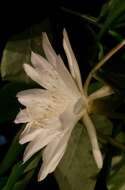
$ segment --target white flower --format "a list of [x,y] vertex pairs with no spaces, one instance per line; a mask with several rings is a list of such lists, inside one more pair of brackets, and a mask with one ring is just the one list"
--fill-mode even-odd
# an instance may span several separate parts
[[25,128],[20,137],[20,143],[23,144],[29,142],[24,153],[24,157],[23,158],[24,162],[28,160],[35,153],[43,148],[42,156],[43,162],[40,170],[38,176],[39,181],[44,179],[49,173],[53,172],[59,163],[63,156],[65,151],[72,131],[77,122],[82,118],[82,122],[83,121],[87,129],[92,145],[92,149],[94,157],[98,167],[101,168],[103,162],[100,150],[99,149],[94,126],[88,114],[88,104],[92,102],[94,99],[102,97],[108,95],[112,93],[109,87],[104,87],[87,97],[84,93],[82,85],[80,73],[78,65],[70,44],[66,31],[64,29],[63,36],[63,44],[64,48],[68,61],[71,75],[65,66],[60,56],[56,54],[51,45],[45,33],[43,33],[43,48],[47,59],[37,54],[32,52],[31,57],[32,66],[28,64],[24,64],[24,69],[26,73],[29,77],[40,85],[45,88],[33,89],[25,90],[18,93],[17,96],[19,102],[25,106],[25,109],[21,110],[15,119],[15,123],[27,123]]

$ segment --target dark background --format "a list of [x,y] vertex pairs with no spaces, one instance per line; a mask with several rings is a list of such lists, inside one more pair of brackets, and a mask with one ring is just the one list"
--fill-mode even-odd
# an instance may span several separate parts
[[[4,46],[8,39],[9,38],[14,35],[20,32],[33,25],[33,24],[37,24],[39,23],[47,17],[53,18],[58,13],[62,14],[61,7],[65,7],[85,14],[98,15],[100,8],[105,1],[105,0],[79,0],[71,1],[73,0],[54,1],[45,0],[40,2],[36,1],[24,1],[26,2],[20,1],[8,1],[0,2],[0,52],[2,52]],[[70,25],[71,23],[74,25],[73,21],[74,20],[70,19]],[[55,17],[58,20],[56,21],[60,23],[59,18]]]

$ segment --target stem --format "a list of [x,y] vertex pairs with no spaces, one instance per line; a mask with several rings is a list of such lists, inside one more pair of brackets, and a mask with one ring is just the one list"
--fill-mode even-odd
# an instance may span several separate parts
[[84,90],[86,97],[87,95],[88,87],[90,83],[93,76],[98,69],[103,66],[106,62],[107,61],[120,49],[125,45],[125,39],[115,47],[106,55],[104,57],[91,71],[88,76],[85,82],[84,86]]
[[66,12],[73,15],[80,17],[85,20],[88,21],[88,22],[98,26],[99,28],[100,26],[101,25],[97,23],[97,19],[94,17],[85,15],[85,14],[80,13],[76,11],[74,11],[70,9],[64,7],[60,7],[62,11]]
[[[70,9],[64,7],[60,7],[61,10],[69,14],[77,16],[81,18],[89,23],[90,23],[99,28],[100,30],[103,26],[103,24],[99,23],[97,18],[93,17],[89,15],[86,15]],[[116,37],[114,38],[118,40],[116,41],[121,41],[123,38],[120,34],[113,30],[108,30],[108,32],[111,36]]]

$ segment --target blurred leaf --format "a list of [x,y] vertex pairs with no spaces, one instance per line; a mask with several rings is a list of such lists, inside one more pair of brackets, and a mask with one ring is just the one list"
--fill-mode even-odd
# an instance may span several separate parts
[[50,24],[48,18],[41,23],[41,24],[33,26],[26,31],[21,33],[18,35],[14,37],[7,43],[3,53],[3,55],[1,63],[1,75],[3,80],[7,80],[17,82],[24,82],[28,83],[31,82],[30,78],[26,75],[23,69],[23,64],[27,62],[28,63],[30,63],[31,50],[36,52],[40,54],[43,54],[42,47],[42,41],[41,36],[43,31],[50,32]]
[[98,18],[98,22],[99,21],[107,16],[108,12],[109,14],[110,5],[111,3],[109,2],[111,1],[107,2],[103,5],[102,6],[100,14]]
[[91,152],[91,146],[85,129],[82,125],[78,124],[73,131],[72,135],[70,139],[68,147],[64,156],[62,160],[57,168],[55,172],[55,176],[59,185],[60,189],[61,190],[74,190],[78,189],[93,190],[96,182],[96,175],[98,174],[98,170],[94,162]]
[[118,16],[122,16],[122,13],[124,17],[124,14],[123,14],[125,10],[125,1],[123,0],[111,0],[109,4],[110,6],[109,10],[109,14],[107,16],[103,26],[100,31],[99,35],[99,39],[103,37],[102,36],[106,33],[109,28],[111,28],[113,23],[116,23],[116,20],[120,17]]
[[98,114],[92,114],[91,117],[95,126],[95,128],[103,134],[106,135],[111,135],[112,133],[112,127],[113,127],[112,123],[106,116]]
[[121,130],[120,134],[119,132],[115,138],[115,140],[123,144],[125,144],[125,132],[124,134]]
[[124,38],[124,37],[115,31],[114,30],[110,30],[110,32],[109,32],[112,37],[114,37],[114,38],[117,42],[121,42]]
[[[96,166],[91,152],[91,147],[90,142],[88,138],[86,130],[82,125],[78,124],[74,129],[71,136],[66,152],[62,160],[57,168],[55,172],[55,176],[59,185],[60,189],[61,190],[74,190],[78,189],[93,190],[96,182],[96,177],[99,171]],[[112,126],[111,122],[104,117],[102,116],[97,115],[93,115],[93,119],[95,124],[97,128],[106,134],[111,134]]]
[[1,65],[1,75],[3,80],[7,80],[17,82],[29,82],[29,77],[27,77],[23,69],[23,64],[26,62],[30,63],[30,39],[25,39],[27,40],[10,41],[7,44],[4,50]]
[[[23,164],[22,162],[18,162],[18,163],[13,166],[15,167],[13,167],[6,184],[4,188],[3,189],[3,190],[7,190],[12,187],[14,187],[11,189],[16,190],[21,190],[25,189],[26,185],[27,186],[31,179],[34,173],[41,158],[41,152],[40,152],[36,154],[30,159],[25,163]],[[17,153],[18,154],[19,154],[19,150],[16,149]],[[10,153],[14,154],[12,153],[14,152],[9,152],[8,156],[10,156]],[[13,147],[11,146],[11,148],[15,148]],[[17,161],[17,157],[15,157],[16,159]],[[7,160],[7,157],[6,158]]]
[[15,184],[13,190],[21,190],[25,189],[33,176],[35,171],[36,171],[36,169],[41,158],[41,151],[37,153],[30,159],[24,164],[22,165],[24,166],[23,175],[25,174],[25,177],[24,177]]
[[125,154],[122,154],[118,156],[114,156],[112,160],[112,164],[111,171],[108,178],[108,189],[111,190],[124,190],[125,188]]
[[122,15],[122,17],[119,17],[116,22],[115,24],[115,28],[120,28],[125,26],[125,15]]
[[13,188],[17,181],[21,176],[23,173],[23,167],[24,167],[21,163],[17,163],[16,166],[15,164],[10,175],[8,179],[7,183],[3,189],[1,190],[8,190],[13,189]]
[[17,183],[13,185],[15,186],[11,189],[13,190],[25,190],[33,175],[34,171],[30,171],[25,177],[22,178],[24,179],[17,181],[19,182],[15,182]]
[[0,176],[1,176],[14,164],[17,160],[19,156],[22,152],[24,148],[24,147],[19,144],[19,136],[22,130],[22,128],[17,134],[13,140],[11,145],[10,146],[9,150],[8,151],[5,156],[5,157],[1,163],[0,164]]
[[98,60],[101,60],[104,56],[104,49],[102,44],[98,42],[99,53],[98,54]]
[[1,177],[0,180],[0,189],[2,189],[6,183],[8,178],[6,177]]

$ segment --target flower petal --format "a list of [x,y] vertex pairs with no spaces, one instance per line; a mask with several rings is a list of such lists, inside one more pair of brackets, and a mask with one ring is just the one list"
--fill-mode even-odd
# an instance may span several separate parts
[[55,92],[48,91],[42,96],[41,97],[41,102],[36,102],[38,101],[36,100],[33,101],[37,103],[31,104],[27,104],[30,100],[27,101],[26,99],[20,98],[23,104],[24,103],[27,107],[27,111],[30,118],[32,118],[32,120],[35,120],[42,123],[44,122],[42,121],[50,118],[51,119],[57,117],[64,111],[66,106],[67,106],[68,102],[72,102],[72,97],[63,96],[63,95],[57,92],[57,94],[55,94]]
[[65,84],[67,86],[69,90],[72,90],[73,95],[74,93],[78,94],[78,90],[76,85],[70,74],[64,64],[63,61],[60,56],[57,56],[54,50],[51,45],[47,36],[46,33],[43,33],[43,48],[45,53],[48,60],[55,68],[58,73],[61,77]]
[[42,37],[43,35],[43,46],[44,52],[46,56],[46,57],[51,64],[53,65],[57,64],[56,63],[57,56],[53,48],[52,47],[50,42],[46,34],[47,33],[43,33]]
[[75,82],[72,77],[67,68],[66,68],[64,63],[60,55],[58,57],[58,61],[56,65],[56,69],[62,79],[67,87],[68,87],[68,91],[71,91],[72,94],[76,96],[80,96],[80,93]]
[[23,66],[26,73],[32,80],[36,82],[42,86],[43,86],[42,79],[38,72],[30,65],[28,64],[24,64]]
[[39,84],[43,87],[50,90],[54,90],[63,89],[65,90],[64,86],[61,80],[60,79],[59,75],[55,72],[54,71],[52,75],[52,72],[51,75],[48,71],[42,70],[44,71],[37,69],[39,68],[34,68],[28,64],[24,64],[24,69],[28,76],[33,80]]
[[31,121],[31,119],[27,111],[27,109],[24,109],[20,111],[17,115],[14,121],[14,122],[18,124],[19,123],[26,123]]
[[64,131],[63,133],[62,133],[58,136],[50,143],[47,146],[43,152],[43,164],[38,175],[38,181],[40,181],[44,179],[49,173],[53,172],[59,163],[62,158],[67,146],[71,133],[73,129],[73,128],[77,122],[80,118],[80,115],[78,115],[74,114],[73,109],[74,111],[74,105],[72,104],[70,105],[68,105],[64,112],[60,115],[60,120],[62,124]]
[[40,89],[34,88],[36,89],[32,89],[24,90],[22,91],[17,93],[17,95],[16,95],[19,101],[22,105],[29,106],[33,104],[43,103],[43,101],[48,93],[48,91],[46,90]]
[[92,150],[95,161],[99,169],[101,169],[103,164],[103,160],[101,152],[99,146],[97,139],[96,131],[94,125],[91,120],[91,119],[86,111],[85,113],[84,111],[83,119],[82,117],[83,122],[86,127],[90,141],[92,146]]
[[113,89],[109,86],[107,85],[106,85],[102,87],[98,90],[94,92],[90,95],[89,94],[88,100],[92,101],[93,100],[103,97],[110,95],[114,93]]
[[48,74],[53,75],[55,74],[55,70],[53,66],[54,65],[52,65],[43,57],[36,53],[32,52],[31,55],[31,61],[33,65],[36,69],[37,70],[43,73],[43,72],[47,71]]
[[63,156],[67,146],[69,138],[71,134],[71,130],[65,130],[65,132],[63,134],[59,135],[54,139],[52,140],[54,141],[50,142],[44,150],[43,153],[43,163],[41,168],[40,169],[38,176],[38,181],[40,181],[44,179],[49,173],[53,172],[59,163]]
[[37,135],[41,132],[46,130],[46,131],[48,130],[52,131],[50,130],[53,130],[61,132],[62,130],[61,123],[59,119],[57,118],[52,118],[50,119],[46,119],[45,121],[45,119],[40,123],[36,121],[32,121],[27,124],[25,129],[23,131],[20,136],[20,143],[23,144],[33,140],[36,136]]
[[65,29],[64,28],[63,34],[64,38],[63,36],[63,45],[68,61],[70,70],[73,77],[75,79],[78,86],[81,92],[83,93],[83,89],[82,84],[80,72],[78,64],[72,49],[68,38],[68,35]]
[[[49,116],[49,117],[53,115],[58,115],[64,111],[64,108],[67,103],[68,95],[62,96],[62,93],[55,92],[47,91],[49,90],[37,89],[28,89],[30,90],[25,90],[18,93],[17,96],[19,101],[25,106],[27,106],[27,108],[24,113],[24,115],[22,111],[18,116],[18,118],[16,118],[16,122],[19,122],[17,123],[24,121],[24,122],[31,121],[31,117],[34,120],[44,119]],[[25,113],[26,111],[26,115],[25,117]]]
[[36,138],[36,136],[44,129],[41,129],[41,128],[37,126],[37,128],[34,126],[33,128],[33,123],[31,122],[29,123],[28,123],[22,133],[21,133],[19,142],[20,144],[24,144],[31,141],[35,138]]
[[25,150],[23,160],[25,162],[30,158],[31,158],[33,154],[34,154],[45,146],[55,138],[56,136],[60,134],[60,132],[55,130],[45,129],[41,129],[41,133],[40,131],[39,133],[28,145]]

